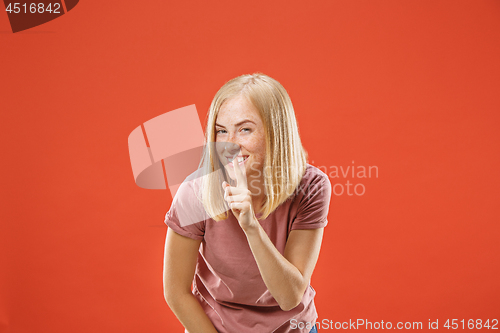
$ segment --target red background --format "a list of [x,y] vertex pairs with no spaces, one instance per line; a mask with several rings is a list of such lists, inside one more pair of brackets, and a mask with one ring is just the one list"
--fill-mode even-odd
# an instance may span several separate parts
[[[6,13],[0,13],[0,101],[1,117],[0,332],[182,332],[182,328],[164,301],[162,285],[163,251],[166,229],[162,221],[172,199],[167,191],[143,190],[134,184],[126,140],[130,132],[142,123],[162,113],[195,103],[203,126],[209,104],[217,89],[234,76],[261,71],[279,80],[288,91],[294,104],[301,136],[315,166],[378,166],[379,178],[349,180],[366,185],[364,196],[333,195],[320,259],[312,279],[319,320],[422,321],[425,328],[429,320],[464,319],[500,319],[499,259],[499,179],[500,2],[496,1],[266,1],[239,2],[175,1],[105,1],[85,0],[64,16],[25,32],[12,34]],[[332,184],[346,183],[346,179],[331,179]]]

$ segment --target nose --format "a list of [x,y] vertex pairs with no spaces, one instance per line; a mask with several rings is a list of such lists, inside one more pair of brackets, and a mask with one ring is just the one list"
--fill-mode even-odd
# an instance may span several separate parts
[[239,139],[235,133],[230,133],[227,137],[227,141],[225,145],[225,149],[229,154],[234,155],[238,153],[240,149]]
[[239,153],[240,149],[240,145],[237,143],[233,141],[228,141],[225,147],[228,154],[229,153],[231,155],[235,155]]

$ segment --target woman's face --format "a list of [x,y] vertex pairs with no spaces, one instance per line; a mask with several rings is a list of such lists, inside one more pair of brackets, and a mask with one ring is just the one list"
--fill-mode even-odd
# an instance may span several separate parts
[[[215,132],[216,142],[228,142],[234,144],[224,145],[217,145],[223,149],[218,149],[220,158],[228,173],[232,179],[236,179],[234,172],[232,158],[244,156],[245,160],[238,165],[244,166],[246,172],[248,185],[250,190],[252,180],[261,178],[266,152],[265,129],[258,110],[243,95],[239,95],[231,99],[225,101],[222,105],[216,119]],[[233,162],[238,163],[235,159]]]

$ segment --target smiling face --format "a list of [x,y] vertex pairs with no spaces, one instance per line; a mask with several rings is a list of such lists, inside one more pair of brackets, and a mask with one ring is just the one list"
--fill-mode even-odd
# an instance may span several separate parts
[[239,165],[245,167],[247,178],[248,188],[253,192],[251,187],[252,181],[257,179],[261,182],[266,150],[266,141],[264,125],[259,112],[252,103],[247,100],[242,94],[225,101],[220,108],[215,124],[215,142],[230,142],[234,145],[226,145],[227,149],[218,152],[219,156],[229,175],[234,180],[236,179],[231,158],[241,156],[247,158]]

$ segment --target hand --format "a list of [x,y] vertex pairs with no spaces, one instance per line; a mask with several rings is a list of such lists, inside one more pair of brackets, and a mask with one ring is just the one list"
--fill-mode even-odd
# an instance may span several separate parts
[[234,172],[236,176],[237,183],[236,187],[230,186],[225,180],[222,185],[224,190],[224,198],[228,203],[234,215],[237,219],[242,229],[245,231],[259,223],[255,216],[252,204],[252,200],[251,193],[248,189],[247,185],[246,172],[245,167],[241,167],[239,164],[239,157],[234,159],[233,163]]

